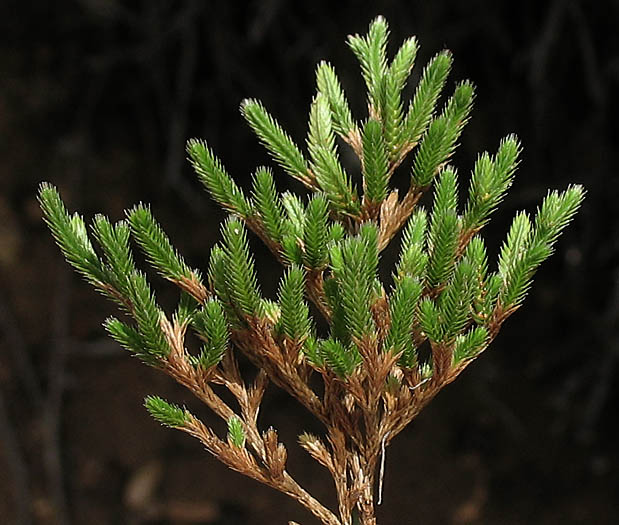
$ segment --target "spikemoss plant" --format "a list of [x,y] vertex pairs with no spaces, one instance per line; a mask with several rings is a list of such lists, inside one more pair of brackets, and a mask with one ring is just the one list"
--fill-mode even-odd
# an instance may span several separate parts
[[[480,154],[471,172],[465,209],[458,211],[458,177],[449,161],[472,108],[475,87],[468,81],[460,82],[444,103],[438,102],[453,62],[449,51],[440,51],[424,69],[411,101],[403,101],[402,94],[419,49],[415,38],[406,39],[391,61],[387,57],[388,23],[380,16],[371,23],[367,36],[350,36],[347,42],[359,61],[367,89],[368,115],[361,121],[354,119],[332,65],[322,61],[317,68],[317,91],[310,108],[306,152],[302,151],[258,100],[244,100],[240,108],[244,117],[281,169],[302,183],[310,191],[301,196],[277,191],[272,168],[258,167],[250,195],[240,189],[204,140],[190,140],[186,146],[190,161],[210,195],[231,214],[222,227],[222,241],[212,248],[206,276],[184,262],[146,206],[140,204],[127,212],[127,219],[114,223],[98,214],[89,231],[80,215],[69,215],[55,187],[42,183],[39,196],[44,216],[65,257],[94,287],[119,305],[125,316],[105,321],[107,332],[134,355],[172,376],[228,424],[228,435],[222,438],[190,412],[152,395],[145,400],[146,407],[159,422],[197,437],[211,454],[231,468],[294,497],[323,523],[332,525],[375,524],[377,462],[385,448],[441,389],[456,378],[494,339],[504,321],[522,304],[538,266],[552,254],[554,244],[579,207],[585,191],[579,186],[547,193],[533,218],[526,212],[517,213],[501,249],[496,269],[490,270],[483,240],[479,233],[512,184],[521,148],[515,135],[501,139],[496,152]],[[299,444],[333,476],[339,508],[331,511],[304,490],[286,469],[287,450],[275,430],[257,421],[264,390],[272,383],[291,395],[324,425],[324,436],[301,434]],[[276,299],[263,298],[248,245],[248,231],[263,240],[284,269]],[[159,275],[181,288],[177,311],[165,312],[159,307],[145,274],[134,264],[131,236]],[[377,275],[381,253],[402,228],[400,253],[390,286],[385,287]],[[361,174],[350,174],[339,160],[338,136],[360,158]],[[251,380],[242,377],[236,362],[241,351],[258,370]],[[202,341],[201,351],[195,356],[186,350],[185,339],[192,332]],[[406,177],[409,189],[402,195],[389,187],[391,177]],[[211,385],[225,386],[236,400],[234,405],[224,402]],[[318,331],[307,301],[329,326],[325,333]],[[421,196],[432,188],[434,201],[429,211],[417,204]],[[412,170],[394,174],[407,155],[412,155]],[[422,345],[429,346],[429,359],[419,357]]]

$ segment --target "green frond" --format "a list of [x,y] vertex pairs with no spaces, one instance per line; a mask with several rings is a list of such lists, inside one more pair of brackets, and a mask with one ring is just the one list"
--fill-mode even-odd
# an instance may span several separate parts
[[435,190],[433,209],[430,224],[428,252],[429,256],[427,279],[430,286],[435,287],[445,282],[450,275],[456,253],[458,243],[459,225],[457,213],[457,178],[455,172],[450,169],[446,169],[441,172],[439,180]]
[[158,359],[146,351],[146,346],[143,339],[138,330],[114,317],[108,317],[105,321],[103,325],[106,330],[114,340],[127,350],[147,364],[155,367],[158,363]]
[[407,276],[396,282],[394,291],[389,299],[389,303],[391,324],[387,337],[383,345],[384,350],[390,350],[394,353],[404,352],[405,362],[415,361],[414,350],[412,342],[412,328],[414,316],[422,290],[422,286],[418,280]]
[[427,216],[425,209],[421,208],[417,208],[413,213],[409,219],[403,233],[402,242],[399,260],[396,266],[396,280],[406,276],[419,279],[420,281],[424,281],[428,260],[428,255],[425,250],[426,244]]
[[541,263],[553,253],[553,246],[561,232],[571,220],[577,211],[584,197],[584,189],[579,186],[574,186],[562,193],[554,191],[549,193],[538,210],[533,227],[528,216],[524,213],[517,214],[500,254],[499,263],[499,274],[504,282],[499,294],[499,301],[503,308],[507,308],[520,304],[526,295],[531,285],[533,275]]
[[475,164],[469,186],[469,196],[463,217],[463,229],[470,231],[479,229],[487,223],[490,216],[502,200],[512,184],[521,148],[518,140],[513,134],[502,140],[496,154],[493,159],[486,153],[480,155]]
[[373,222],[365,222],[360,227],[358,236],[363,246],[364,254],[364,266],[366,279],[371,283],[377,278],[379,260],[378,241],[378,237],[379,233],[377,225]]
[[419,46],[417,39],[413,36],[408,38],[404,41],[390,64],[388,72],[389,76],[393,78],[395,82],[395,86],[400,93],[405,85],[413,68]]
[[506,308],[523,300],[530,286],[530,279],[533,268],[529,259],[532,233],[532,226],[529,216],[524,212],[519,212],[513,220],[507,239],[500,250],[498,273],[504,282],[499,294],[499,299],[502,306]]
[[39,188],[38,199],[43,213],[43,217],[67,261],[89,282],[96,285],[106,282],[107,274],[88,238],[83,219],[77,214],[70,216],[64,205],[56,188],[48,183],[42,183]]
[[482,326],[477,326],[468,331],[466,334],[460,335],[455,340],[453,355],[453,364],[456,365],[468,359],[471,359],[475,357],[484,350],[488,342],[488,332],[486,328]]
[[488,263],[486,249],[483,239],[479,236],[474,236],[467,245],[461,262],[466,262],[472,266],[473,270],[473,276],[471,282],[471,294],[475,311],[479,311],[484,300]]
[[424,69],[422,76],[410,105],[404,122],[402,134],[402,146],[417,143],[429,125],[439,97],[451,68],[452,62],[452,56],[449,51],[445,50],[437,54]]
[[328,237],[327,244],[340,242],[346,235],[346,231],[342,225],[342,224],[336,222],[329,225],[328,233]]
[[268,236],[275,242],[280,243],[284,234],[285,229],[284,222],[284,210],[275,186],[271,170],[265,167],[259,167],[256,172],[253,179],[253,202],[258,212]]
[[144,401],[144,405],[153,418],[163,425],[172,428],[183,428],[186,424],[189,416],[185,409],[179,407],[179,406],[172,404],[157,396],[147,396]]
[[415,244],[425,246],[426,234],[428,220],[426,210],[422,207],[418,207],[412,214],[408,221],[403,233],[402,242],[403,248]]
[[186,325],[189,324],[198,310],[199,304],[191,294],[181,289],[180,292],[179,302],[172,318],[182,325]]
[[274,325],[277,324],[281,317],[281,310],[277,302],[273,300],[265,298],[261,298],[261,311],[263,312],[264,318]]
[[170,354],[170,349],[161,327],[161,318],[163,314],[157,303],[144,274],[139,271],[135,271],[130,275],[128,284],[129,290],[129,296],[132,306],[132,314],[137,324],[137,328],[143,342],[143,348],[145,352],[153,356],[153,358],[160,359],[166,358]]
[[366,38],[359,35],[350,35],[348,38],[348,44],[360,62],[362,73],[368,89],[368,96],[370,104],[377,110],[381,107],[382,92],[384,88],[383,83],[387,70],[386,47],[389,32],[387,22],[382,16],[379,16],[371,22]]
[[440,312],[441,328],[441,334],[444,342],[449,342],[464,329],[470,319],[471,308],[471,304],[473,297],[475,277],[475,268],[466,260],[462,260],[456,267],[451,280],[441,294],[438,300],[438,307]]
[[224,250],[220,245],[216,245],[211,249],[208,270],[208,278],[210,285],[216,296],[225,305],[230,305],[233,300],[227,287],[226,278],[227,273],[226,262],[226,255]]
[[281,310],[280,323],[285,335],[292,340],[296,341],[300,341],[309,336],[311,325],[309,314],[309,309],[304,299],[305,287],[305,273],[301,267],[297,266],[291,266],[286,273],[280,282],[278,297]]
[[306,218],[306,212],[302,202],[297,196],[288,192],[284,192],[281,199],[286,215],[284,226],[285,233],[282,239],[282,251],[285,259],[291,264],[295,264],[302,265],[304,253],[303,248],[303,243]]
[[324,367],[324,361],[320,353],[319,348],[319,344],[315,334],[311,333],[305,340],[302,348],[302,352],[309,362],[311,364],[316,367]]
[[333,130],[345,139],[356,129],[349,106],[333,67],[328,63],[323,61],[318,66],[316,75],[318,90],[321,93],[327,98],[332,114]]
[[363,132],[363,172],[364,190],[365,198],[372,203],[380,203],[386,198],[388,190],[389,172],[388,174],[389,167],[387,149],[380,122],[371,119],[366,122]]
[[424,250],[422,246],[417,244],[413,244],[403,248],[400,254],[400,257],[396,267],[396,280],[406,276],[406,277],[417,278],[421,280],[425,279],[428,260],[428,255]]
[[335,339],[328,339],[319,342],[319,352],[322,359],[327,365],[329,369],[333,371],[338,377],[345,378],[351,375],[355,369],[361,362],[361,358],[359,353],[353,345],[347,347],[339,341]]
[[205,343],[202,347],[198,362],[204,369],[208,369],[220,362],[225,353],[229,343],[229,338],[228,325],[225,313],[221,303],[216,299],[211,299],[199,310],[194,315],[192,321],[192,325],[199,336]]
[[214,155],[212,151],[204,141],[196,139],[190,139],[187,143],[186,149],[193,167],[202,183],[211,195],[213,199],[226,209],[239,215],[245,217],[251,215],[252,207],[242,191],[236,184],[228,174],[218,158]]
[[306,214],[306,220],[304,230],[304,263],[309,268],[320,269],[327,265],[328,259],[327,245],[328,235],[328,228],[327,224],[329,211],[326,199],[320,195],[314,195],[307,205]]
[[310,108],[309,125],[307,142],[310,153],[318,148],[324,147],[335,152],[335,135],[333,131],[332,115],[328,99],[323,93],[318,92],[313,100]]
[[113,287],[124,296],[127,296],[128,292],[127,284],[129,275],[135,270],[135,266],[129,242],[130,234],[130,226],[124,221],[119,221],[115,225],[111,224],[108,218],[99,214],[94,217],[92,227],[93,235],[103,250],[108,270],[108,278]]
[[532,242],[533,246],[543,244],[551,248],[563,230],[573,218],[582,203],[585,193],[583,187],[579,185],[571,186],[564,192],[550,191],[544,199],[536,214],[534,227],[535,231]]
[[458,195],[458,182],[456,173],[454,169],[449,167],[441,171],[438,182],[434,191],[434,197],[432,213],[432,224],[434,224],[436,219],[448,212],[452,212],[457,213]]
[[377,240],[376,227],[367,223],[362,229],[359,236],[345,239],[339,247],[332,246],[330,251],[331,265],[338,284],[339,297],[348,329],[351,335],[359,339],[374,332],[375,326],[370,310],[372,295],[378,260]]
[[390,162],[397,160],[400,154],[399,150],[402,138],[404,117],[402,103],[402,92],[415,62],[418,47],[417,40],[413,37],[404,41],[390,65],[384,80],[384,93],[381,110],[381,114],[384,130],[385,142]]
[[413,163],[413,179],[416,185],[420,187],[424,187],[430,184],[443,165],[447,162],[455,149],[457,138],[459,137],[462,127],[460,122],[445,115],[444,114],[432,121],[416,153]]
[[287,234],[282,238],[282,253],[285,260],[288,264],[292,264],[303,265],[304,253],[302,245],[302,239],[295,235]]
[[491,315],[496,305],[497,300],[503,284],[503,280],[499,273],[492,273],[487,277],[484,288],[482,291],[482,295],[481,300],[478,304],[477,308],[477,312],[481,317],[480,321],[482,322]]
[[402,91],[413,67],[418,47],[417,40],[413,37],[404,41],[389,67],[384,82],[384,90],[383,105],[381,109],[381,116],[384,127],[384,134],[389,160],[394,161],[398,159],[403,130],[403,120]]
[[244,428],[242,423],[240,419],[236,416],[232,416],[228,421],[228,429],[227,440],[229,444],[235,447],[240,448],[244,448],[246,439]]
[[458,131],[465,125],[469,118],[473,103],[475,93],[473,84],[470,81],[466,80],[457,84],[453,94],[449,99],[441,115],[455,123]]
[[127,213],[133,236],[146,255],[150,264],[157,269],[164,278],[175,281],[185,278],[197,277],[186,264],[183,259],[172,246],[168,237],[153,217],[149,207],[140,203]]
[[440,313],[434,302],[430,299],[426,297],[419,302],[418,320],[423,332],[432,342],[439,341],[442,339],[441,325],[440,320]]
[[356,215],[359,210],[359,198],[349,176],[343,168],[340,163],[337,156],[331,151],[326,148],[322,147],[315,150],[313,155],[312,168],[315,175],[317,183],[329,200],[336,211],[349,215]]
[[[336,278],[327,278],[324,282],[323,287],[326,299],[332,314],[330,321],[330,331],[332,338],[339,340],[346,344],[350,342],[350,331],[341,297],[340,286]],[[334,262],[333,256],[336,251],[336,246],[332,246],[330,250],[331,264],[333,268]]]
[[250,254],[245,229],[241,222],[235,219],[229,219],[223,225],[222,232],[224,241],[225,263],[225,282],[233,302],[245,316],[261,316],[261,296],[256,278],[253,259]]
[[312,170],[316,178],[317,185],[326,195],[336,210],[353,214],[359,210],[358,198],[348,175],[340,164],[335,143],[335,137],[332,127],[331,112],[327,98],[320,92],[314,99],[311,106],[309,130],[307,143],[310,155]]
[[514,218],[506,240],[501,249],[499,256],[498,272],[504,279],[509,276],[516,262],[522,259],[525,254],[530,243],[532,232],[532,227],[529,215],[525,212],[519,212]]
[[436,219],[436,226],[430,231],[429,256],[427,271],[427,282],[430,287],[435,287],[447,281],[453,269],[458,243],[459,224],[457,215],[452,211],[448,211]]
[[495,175],[498,181],[501,181],[504,185],[510,183],[513,178],[514,173],[519,163],[519,157],[522,150],[520,142],[516,135],[511,134],[501,140],[498,150],[493,159],[496,173]]
[[267,111],[259,101],[251,99],[245,99],[241,104],[241,112],[257,136],[273,157],[290,175],[307,185],[312,186],[312,180],[310,176],[307,162],[299,149],[278,123]]
[[304,237],[304,228],[306,220],[305,208],[302,202],[298,196],[289,192],[285,192],[282,196],[282,203],[286,213],[287,218],[286,225],[286,231],[301,239]]

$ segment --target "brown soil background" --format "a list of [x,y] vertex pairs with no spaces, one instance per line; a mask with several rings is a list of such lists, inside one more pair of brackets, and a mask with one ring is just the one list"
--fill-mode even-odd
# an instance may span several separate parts
[[[496,149],[500,137],[516,131],[525,148],[515,187],[484,235],[494,256],[516,209],[533,210],[547,190],[579,181],[589,190],[586,205],[560,242],[556,255],[542,268],[524,308],[511,318],[490,350],[439,397],[388,449],[380,524],[619,524],[618,418],[619,222],[617,215],[617,97],[619,78],[616,1],[428,2],[293,2],[109,1],[31,2],[4,0],[0,7],[0,517],[2,524],[284,524],[291,520],[308,525],[316,522],[291,500],[225,469],[187,436],[159,427],[142,409],[143,396],[152,392],[187,405],[212,422],[179,386],[129,357],[106,338],[100,322],[115,310],[69,270],[41,222],[34,194],[41,179],[57,184],[70,208],[90,218],[99,211],[117,220],[136,201],[150,202],[156,216],[192,265],[204,268],[223,216],[200,188],[184,158],[184,141],[193,136],[206,138],[232,174],[243,185],[257,165],[270,162],[236,111],[242,98],[259,97],[298,142],[303,142],[316,62],[326,58],[336,66],[357,116],[363,115],[363,92],[357,66],[344,41],[346,33],[364,32],[370,19],[382,12],[391,24],[392,46],[415,33],[422,43],[415,74],[438,49],[449,47],[456,58],[449,84],[468,77],[478,86],[476,107],[453,164],[459,167],[462,187],[479,151]],[[314,495],[332,504],[330,480],[294,442],[302,430],[320,431],[309,415],[274,388],[264,402],[261,424],[275,426],[289,447],[290,469]],[[265,294],[272,294],[280,271],[255,242],[258,265]],[[152,278],[165,305],[175,298],[157,277]],[[280,174],[278,188],[300,190]]]

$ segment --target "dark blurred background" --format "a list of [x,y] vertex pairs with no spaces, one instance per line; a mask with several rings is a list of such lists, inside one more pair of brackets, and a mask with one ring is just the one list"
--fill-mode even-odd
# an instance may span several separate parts
[[[152,392],[195,408],[190,396],[168,378],[130,358],[106,338],[100,322],[115,309],[70,271],[42,222],[34,194],[41,179],[57,184],[70,209],[90,217],[101,211],[117,221],[134,202],[146,201],[190,264],[204,269],[223,215],[200,188],[185,159],[184,144],[189,136],[206,138],[232,174],[243,185],[256,166],[269,161],[237,111],[243,97],[259,97],[299,143],[304,141],[317,61],[327,59],[335,65],[358,119],[364,118],[364,91],[356,62],[344,42],[348,33],[364,32],[373,16],[383,13],[391,24],[391,54],[404,37],[417,34],[421,45],[414,78],[434,53],[447,46],[456,58],[448,89],[459,79],[470,78],[477,84],[477,103],[455,159],[464,183],[479,151],[495,151],[500,138],[515,131],[524,143],[523,159],[513,190],[484,234],[495,255],[516,209],[534,210],[549,187],[563,189],[571,182],[585,184],[588,201],[559,243],[556,255],[541,269],[524,308],[511,317],[493,346],[449,388],[388,448],[380,524],[619,524],[618,398],[619,394],[619,249],[617,131],[619,74],[618,1],[571,0],[505,2],[476,0],[461,2],[388,1],[290,2],[270,0],[248,2],[83,0],[62,2],[2,0],[0,8],[0,523],[26,524],[284,524],[291,518],[305,525],[317,523],[290,499],[224,468],[187,435],[161,428],[144,413],[142,398]],[[320,428],[285,395],[272,388],[263,407],[262,426],[274,425],[289,446],[290,469],[315,496],[333,505],[331,481],[294,442],[300,431]],[[255,242],[264,290],[270,294],[281,271]],[[160,279],[153,278],[164,303],[174,296]],[[278,188],[301,190],[278,170]]]

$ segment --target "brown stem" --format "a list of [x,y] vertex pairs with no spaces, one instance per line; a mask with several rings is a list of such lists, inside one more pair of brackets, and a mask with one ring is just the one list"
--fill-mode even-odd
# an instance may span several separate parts
[[380,212],[380,227],[378,245],[379,251],[383,251],[395,235],[401,229],[403,225],[412,213],[416,205],[426,188],[417,187],[412,185],[400,203],[398,200],[398,193],[395,189],[382,204]]

